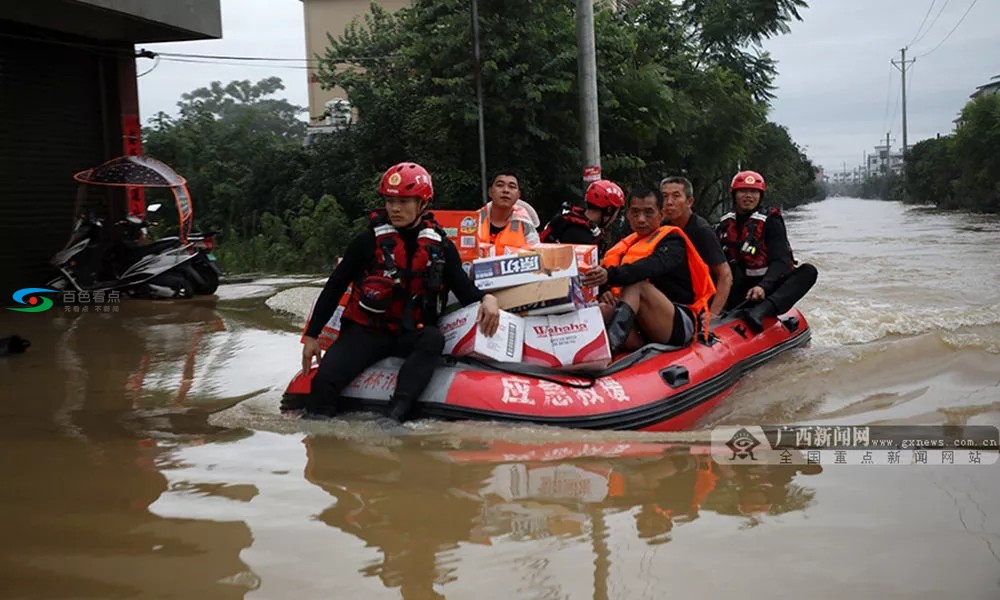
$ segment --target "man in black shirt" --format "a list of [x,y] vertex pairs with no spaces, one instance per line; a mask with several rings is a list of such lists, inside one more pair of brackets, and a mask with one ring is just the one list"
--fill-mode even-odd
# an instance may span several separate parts
[[733,275],[714,228],[703,218],[693,212],[694,197],[692,183],[684,177],[675,176],[663,179],[659,185],[664,198],[664,223],[681,228],[691,241],[704,262],[709,266],[717,291],[710,304],[710,315],[721,315],[728,298],[733,281]]
[[[450,290],[463,306],[481,301],[477,322],[485,335],[492,336],[499,326],[499,306],[496,298],[477,289],[464,271],[456,248],[426,210],[433,195],[430,173],[416,163],[401,163],[389,169],[382,178],[378,193],[385,198],[385,209],[371,214],[371,226],[350,242],[342,260],[328,280],[313,309],[302,352],[302,372],[308,374],[314,359],[320,359],[321,351],[318,339],[323,327],[334,313],[349,284],[354,284],[341,320],[339,336],[322,357],[304,408],[310,413],[335,414],[337,399],[341,391],[369,366],[389,356],[405,357],[388,410],[388,416],[397,421],[403,421],[429,382],[443,352],[444,338],[437,325],[439,311]],[[293,398],[282,409],[301,408]]]
[[731,183],[734,211],[724,215],[716,230],[727,258],[732,266],[734,283],[726,305],[726,310],[749,301],[751,308],[743,310],[741,315],[752,331],[758,333],[764,330],[763,319],[784,314],[815,285],[818,273],[814,266],[806,263],[796,265],[780,211],[775,208],[764,208],[761,204],[766,187],[763,177],[755,171],[740,171]]
[[608,250],[600,265],[584,274],[580,283],[586,286],[605,286],[609,288],[599,299],[612,353],[622,350],[634,350],[649,342],[679,346],[686,346],[702,331],[709,298],[716,292],[707,266],[700,258],[691,242],[678,228],[662,225],[663,198],[658,190],[639,188],[631,193],[626,206],[626,215],[633,233]]

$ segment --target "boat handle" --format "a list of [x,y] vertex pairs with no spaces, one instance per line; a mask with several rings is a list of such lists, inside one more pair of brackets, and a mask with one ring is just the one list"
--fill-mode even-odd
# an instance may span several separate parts
[[673,388],[677,388],[688,384],[690,380],[688,371],[686,367],[679,365],[673,365],[671,366],[660,370],[660,376],[669,387]]

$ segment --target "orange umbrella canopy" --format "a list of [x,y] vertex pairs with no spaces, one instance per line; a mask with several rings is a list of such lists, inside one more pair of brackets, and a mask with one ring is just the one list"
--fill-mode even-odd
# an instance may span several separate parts
[[146,187],[175,187],[184,185],[186,180],[166,164],[156,159],[145,156],[121,156],[96,167],[74,174],[74,179],[82,183],[98,185],[116,185]]

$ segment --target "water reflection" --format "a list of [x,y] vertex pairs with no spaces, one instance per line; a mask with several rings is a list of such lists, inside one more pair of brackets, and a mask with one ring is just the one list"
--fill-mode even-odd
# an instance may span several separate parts
[[[4,418],[0,420],[0,452],[4,457],[4,485],[0,490],[4,531],[0,552],[0,573],[5,593],[18,597],[127,597],[147,595],[240,598],[246,590],[219,582],[247,569],[239,558],[240,549],[250,544],[249,530],[241,523],[165,520],[147,510],[168,487],[160,468],[176,445],[240,438],[242,433],[208,427],[204,417],[186,415],[199,345],[220,321],[212,308],[163,315],[156,307],[142,306],[115,313],[53,314],[18,323],[32,343],[31,351],[4,365]],[[157,376],[171,381],[163,386],[149,384]]]
[[[560,460],[509,460],[520,453],[510,447],[450,450],[430,441],[411,441],[395,446],[349,442],[326,436],[308,436],[306,479],[333,495],[338,501],[319,515],[319,520],[380,550],[382,558],[361,568],[362,575],[378,578],[384,586],[399,589],[404,598],[442,598],[444,587],[457,580],[457,571],[476,555],[475,547],[493,546],[494,557],[510,544],[524,547],[508,565],[507,584],[538,578],[529,557],[548,554],[539,551],[541,544],[553,541],[590,549],[591,559],[575,560],[577,578],[561,581],[564,590],[581,589],[581,565],[589,564],[595,594],[607,586],[616,550],[629,536],[651,546],[671,542],[676,529],[701,518],[706,512],[735,522],[736,529],[760,524],[765,517],[804,509],[812,502],[813,492],[795,482],[796,475],[818,473],[820,468],[770,466],[762,468],[733,467],[713,461],[707,448],[638,444],[631,458],[568,458]],[[549,444],[546,452],[533,454],[571,455],[581,444]],[[629,514],[634,527],[610,526],[606,518],[615,514]]]

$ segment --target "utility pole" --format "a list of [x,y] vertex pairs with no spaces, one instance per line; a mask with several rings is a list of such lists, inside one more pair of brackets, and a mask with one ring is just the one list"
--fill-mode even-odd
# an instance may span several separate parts
[[884,155],[880,156],[881,161],[881,166],[880,170],[883,175],[887,175],[889,172],[891,149],[891,143],[890,136],[891,132],[887,132],[885,139],[885,150]]
[[908,64],[914,63],[916,59],[910,59],[908,62],[905,55],[906,49],[905,47],[900,50],[901,54],[901,58],[898,64],[894,59],[890,62],[901,72],[902,82],[901,88],[902,102],[902,153],[905,165],[905,161],[907,150],[907,123],[906,100],[906,79],[905,75]]
[[474,54],[473,61],[473,67],[477,98],[479,147],[482,202],[485,206],[488,200],[484,124],[484,116],[480,64],[479,33],[478,0],[472,0],[472,21]]
[[583,159],[584,163],[583,174],[584,183],[600,179],[601,174],[596,65],[596,56],[594,30],[594,0],[576,0],[576,20],[578,51],[578,85],[580,101]]

